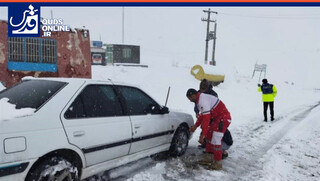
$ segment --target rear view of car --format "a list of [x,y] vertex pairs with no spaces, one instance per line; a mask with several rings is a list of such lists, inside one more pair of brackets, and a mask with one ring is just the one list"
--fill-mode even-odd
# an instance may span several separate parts
[[92,57],[92,63],[95,64],[101,65],[102,63],[102,55],[100,54],[93,54]]
[[[55,101],[51,101],[67,84],[67,82],[39,80],[27,80],[11,88],[3,90],[0,94],[0,100],[8,100],[8,104],[15,105],[17,111],[31,108],[34,110],[32,114],[22,115],[14,115],[9,118],[4,116],[9,113],[3,112],[1,116],[6,118],[0,120],[0,138],[1,142],[0,147],[0,180],[23,180],[31,169],[41,166],[43,160],[39,161],[39,157],[58,149],[69,145],[59,118],[58,110],[60,106],[55,103]],[[32,173],[28,175],[29,179],[34,178]]]

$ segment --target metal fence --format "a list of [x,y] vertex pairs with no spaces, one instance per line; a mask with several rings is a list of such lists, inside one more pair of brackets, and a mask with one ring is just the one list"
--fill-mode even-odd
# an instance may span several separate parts
[[41,63],[56,64],[57,62],[57,42],[56,40],[48,39],[34,38],[24,37],[8,37],[8,60],[11,61],[16,62],[37,63]]

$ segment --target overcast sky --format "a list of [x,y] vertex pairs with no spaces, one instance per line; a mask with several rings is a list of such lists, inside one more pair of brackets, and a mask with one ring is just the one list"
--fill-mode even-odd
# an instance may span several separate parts
[[[141,7],[124,7],[124,44],[141,45],[141,61],[145,64],[151,64],[155,61],[182,65],[198,64],[204,62],[206,23],[200,20],[207,16],[202,10],[210,8],[219,15],[212,15],[212,19],[217,21],[216,61],[218,66],[228,66],[246,75],[251,75],[255,62],[267,64],[267,77],[277,78],[281,75],[281,80],[294,81],[320,85],[320,70],[320,9],[316,7],[311,8],[275,7],[255,7],[251,8],[241,7]],[[122,44],[122,7],[41,7],[41,17],[50,18],[52,9],[54,18],[62,18],[65,24],[78,28],[84,27],[90,30],[90,40],[101,40],[105,43],[116,44]],[[7,8],[0,8],[0,19],[7,19]],[[211,61],[212,47],[212,41],[210,40],[209,57]],[[213,22],[209,29],[213,31]]]

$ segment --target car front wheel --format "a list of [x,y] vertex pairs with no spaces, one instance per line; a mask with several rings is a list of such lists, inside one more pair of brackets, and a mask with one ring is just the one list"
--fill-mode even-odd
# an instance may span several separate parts
[[169,152],[170,155],[173,156],[180,156],[184,154],[185,153],[188,146],[189,139],[188,136],[188,129],[185,127],[179,127],[176,132],[173,138]]
[[37,166],[34,170],[30,172],[28,176],[27,181],[78,181],[79,179],[78,169],[67,160],[61,157],[52,157],[52,158],[45,160]]

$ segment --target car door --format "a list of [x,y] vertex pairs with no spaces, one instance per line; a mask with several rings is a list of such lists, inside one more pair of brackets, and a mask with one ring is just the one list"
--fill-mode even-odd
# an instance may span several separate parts
[[145,93],[139,89],[134,87],[124,86],[118,86],[119,91],[124,99],[124,104],[126,109],[126,113],[130,116],[133,132],[132,144],[130,150],[130,154],[163,145],[171,143],[171,137],[173,133],[173,129],[170,123],[169,117],[167,113],[161,113],[159,104],[150,97]]
[[70,143],[79,147],[83,152],[87,162],[87,166],[93,165],[99,163],[126,155],[129,153],[132,130],[131,129],[131,125],[129,117],[123,114],[123,109],[116,93],[111,85],[105,85],[98,84],[94,85],[88,85],[81,91],[67,108],[62,118],[64,127]]

